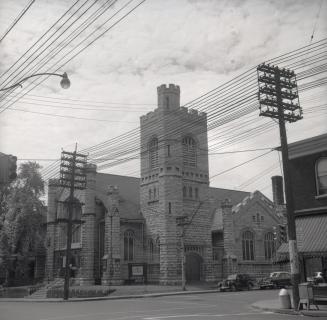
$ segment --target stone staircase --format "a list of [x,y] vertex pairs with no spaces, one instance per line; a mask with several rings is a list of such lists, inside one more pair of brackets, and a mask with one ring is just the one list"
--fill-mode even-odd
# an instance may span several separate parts
[[56,278],[56,279],[49,283],[45,284],[36,291],[27,297],[25,298],[28,299],[43,299],[47,298],[47,291],[52,287],[59,287],[64,285],[64,279],[62,278]]

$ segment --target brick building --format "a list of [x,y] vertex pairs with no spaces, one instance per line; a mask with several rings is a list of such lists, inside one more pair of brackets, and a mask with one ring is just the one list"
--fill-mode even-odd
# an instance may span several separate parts
[[[289,144],[290,173],[293,190],[298,251],[300,259],[301,275],[302,280],[305,281],[307,277],[312,277],[315,272],[327,269],[327,133],[314,137]],[[277,250],[282,260],[288,259],[288,244],[284,244]]]
[[[120,283],[135,281],[158,282],[162,284],[175,284],[181,282],[181,242],[182,226],[177,222],[181,219],[186,222],[183,239],[184,245],[186,277],[187,281],[214,281],[236,271],[249,272],[258,277],[272,271],[276,245],[273,228],[279,225],[281,219],[276,213],[274,204],[258,191],[252,193],[209,187],[207,124],[206,114],[180,106],[180,88],[171,84],[158,87],[158,106],[153,112],[141,117],[141,177],[137,178],[100,173],[96,172],[96,166],[89,164],[86,169],[87,179],[87,190],[74,192],[76,197],[74,215],[75,220],[81,219],[84,223],[74,225],[72,246],[73,254],[70,262],[76,282],[82,284],[101,283]],[[51,180],[49,184],[48,206],[47,275],[49,280],[63,275],[63,267],[65,263],[66,227],[59,219],[68,215],[65,202],[68,198],[68,191],[60,188],[55,180]]]

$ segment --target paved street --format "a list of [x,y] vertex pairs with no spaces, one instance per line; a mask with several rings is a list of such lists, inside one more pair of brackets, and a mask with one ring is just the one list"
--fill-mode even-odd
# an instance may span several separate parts
[[[273,299],[277,297],[279,291],[273,290],[261,291],[199,294],[132,299],[113,300],[95,301],[47,303],[33,302],[0,302],[0,320],[75,320],[127,320],[131,319],[139,320],[192,319],[197,320],[210,319],[239,319],[250,320],[263,319],[267,320],[274,319],[296,319],[298,316],[271,313],[251,308],[251,304],[260,300]],[[310,317],[300,317],[303,319]]]

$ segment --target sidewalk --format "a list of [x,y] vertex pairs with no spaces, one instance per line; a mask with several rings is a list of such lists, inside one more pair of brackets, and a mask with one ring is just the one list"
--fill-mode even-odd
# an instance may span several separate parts
[[314,317],[322,317],[327,318],[327,306],[320,306],[319,304],[319,310],[314,309],[306,310],[295,311],[294,309],[282,309],[280,303],[281,302],[277,299],[273,299],[275,300],[267,300],[259,301],[251,305],[255,308],[266,311],[277,313],[285,314],[302,315]]
[[0,302],[69,302],[86,301],[109,300],[113,300],[135,298],[156,297],[174,295],[201,294],[207,293],[218,292],[217,288],[213,285],[202,284],[196,285],[187,285],[186,291],[182,291],[181,286],[171,286],[149,285],[135,285],[113,286],[110,288],[114,290],[109,296],[100,297],[78,298],[71,298],[67,301],[65,301],[61,298],[36,298],[34,299],[30,297],[18,298],[0,298]]

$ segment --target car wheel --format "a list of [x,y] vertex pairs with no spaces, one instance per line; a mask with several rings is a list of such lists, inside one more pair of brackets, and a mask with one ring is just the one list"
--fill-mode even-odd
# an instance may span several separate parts
[[236,286],[234,285],[231,286],[231,291],[235,292],[236,290]]
[[251,283],[249,283],[247,288],[248,290],[252,290],[253,288],[253,284]]

